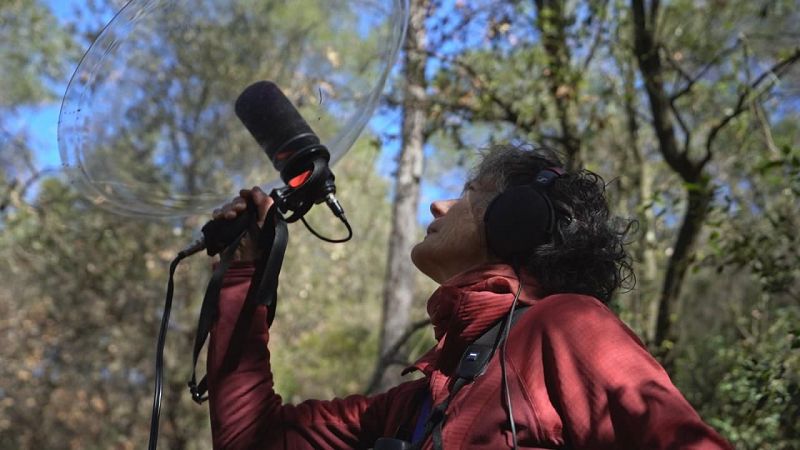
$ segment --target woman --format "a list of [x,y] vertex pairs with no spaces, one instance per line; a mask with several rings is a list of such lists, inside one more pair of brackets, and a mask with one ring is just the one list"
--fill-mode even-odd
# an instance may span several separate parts
[[[410,257],[417,268],[441,285],[426,304],[438,343],[406,371],[421,371],[425,376],[372,397],[358,395],[327,401],[309,400],[297,405],[286,405],[274,391],[270,366],[265,308],[258,309],[237,369],[223,369],[222,360],[253,272],[252,261],[259,257],[247,243],[240,250],[241,260],[229,270],[221,296],[218,318],[212,330],[208,361],[209,389],[214,447],[222,449],[289,448],[371,448],[379,438],[399,438],[423,448],[530,448],[643,449],[680,448],[715,449],[731,447],[705,424],[671,382],[669,377],[636,337],[605,305],[615,290],[631,278],[630,262],[622,244],[627,227],[619,227],[609,215],[602,178],[588,171],[565,172],[553,152],[500,145],[489,150],[476,167],[460,198],[433,202],[431,209],[434,218],[423,241],[415,246]],[[498,344],[482,375],[471,382],[459,382],[459,365],[468,346],[506,318],[515,306],[528,306],[517,318],[503,345]],[[262,221],[272,201],[259,189],[253,187],[213,214],[215,218],[234,219],[251,199],[257,205]]]

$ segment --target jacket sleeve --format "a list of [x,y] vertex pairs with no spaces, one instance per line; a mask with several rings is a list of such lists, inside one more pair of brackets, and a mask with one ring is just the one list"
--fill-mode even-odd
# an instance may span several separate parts
[[604,305],[592,297],[576,295],[557,295],[544,300],[536,308],[536,324],[541,324],[545,378],[548,392],[563,421],[565,438],[573,448],[678,449],[731,449],[730,445],[705,423],[673,384],[666,372],[647,351],[632,331],[626,326]]
[[262,306],[257,308],[249,324],[249,331],[242,342],[239,363],[233,367],[226,367],[225,355],[242,309],[253,271],[250,265],[235,265],[229,269],[223,284],[217,318],[212,327],[208,351],[207,368],[213,445],[215,449],[244,449],[369,448],[377,438],[390,433],[392,424],[406,420],[402,416],[413,407],[407,400],[416,396],[408,394],[424,386],[418,382],[405,383],[383,394],[371,397],[356,395],[329,401],[309,400],[297,405],[283,404],[281,397],[274,392],[268,347],[269,331],[265,322],[267,310]]

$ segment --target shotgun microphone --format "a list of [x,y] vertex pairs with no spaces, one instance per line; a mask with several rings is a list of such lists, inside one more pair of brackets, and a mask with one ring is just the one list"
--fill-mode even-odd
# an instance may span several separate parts
[[284,211],[291,210],[294,214],[286,220],[292,222],[302,217],[313,205],[325,201],[336,216],[341,219],[344,212],[334,195],[336,191],[334,182],[335,178],[328,166],[330,159],[330,153],[290,101],[273,81],[259,81],[246,88],[238,98],[235,105],[235,113],[267,155],[287,186],[278,190],[275,200],[279,208]]
[[259,81],[247,87],[238,98],[235,104],[235,113],[265,152],[279,172],[284,182],[291,186],[295,187],[301,184],[302,178],[295,181],[295,177],[302,176],[309,168],[312,159],[321,158],[327,163],[330,159],[329,152],[290,101],[273,81]]
[[[290,223],[301,219],[314,235],[329,242],[338,242],[350,239],[332,240],[319,235],[302,218],[314,204],[325,202],[334,214],[343,221],[352,235],[342,207],[336,198],[335,177],[329,167],[330,153],[291,102],[273,81],[259,81],[247,87],[236,100],[235,113],[268,157],[286,185],[272,191],[271,195],[280,211],[292,213],[284,219]],[[202,228],[203,240],[184,250],[194,253],[205,247],[209,256],[219,253],[245,231],[250,223],[254,208],[250,207],[234,221],[222,220],[211,220]]]

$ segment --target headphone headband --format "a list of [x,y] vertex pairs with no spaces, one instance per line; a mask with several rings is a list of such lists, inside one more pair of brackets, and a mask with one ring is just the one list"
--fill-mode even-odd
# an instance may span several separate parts
[[565,172],[562,168],[556,167],[549,167],[539,171],[534,179],[535,183],[541,187],[548,188],[554,183],[556,179],[562,176]]

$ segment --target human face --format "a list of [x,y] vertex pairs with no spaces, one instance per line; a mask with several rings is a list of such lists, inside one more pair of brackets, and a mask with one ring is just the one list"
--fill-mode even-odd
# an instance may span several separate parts
[[435,201],[429,206],[434,219],[428,227],[426,237],[412,249],[411,259],[418,269],[440,284],[452,277],[468,269],[489,262],[489,256],[486,243],[483,220],[485,209],[497,193],[478,182],[471,182],[466,185],[461,196],[457,199]]

